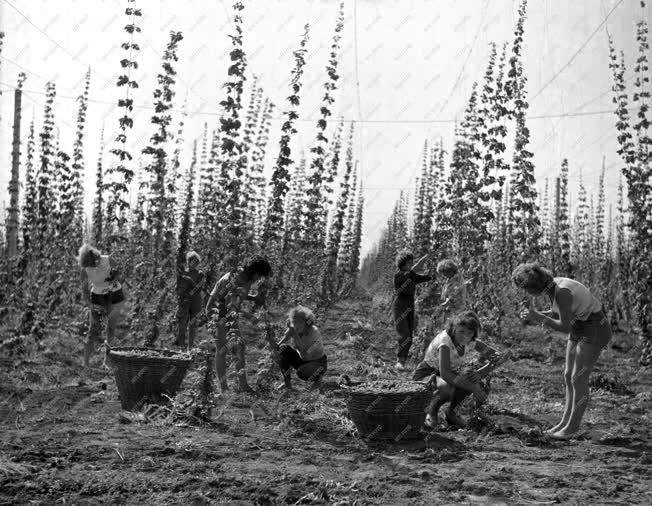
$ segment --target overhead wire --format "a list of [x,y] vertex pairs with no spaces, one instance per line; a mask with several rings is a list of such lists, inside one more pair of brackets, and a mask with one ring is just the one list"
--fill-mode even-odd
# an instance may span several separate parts
[[358,122],[360,126],[358,130],[359,147],[360,178],[360,191],[363,192],[365,187],[366,174],[364,172],[365,167],[364,162],[363,136],[362,125],[364,125],[362,114],[361,99],[359,75],[358,42],[358,27],[357,22],[358,18],[357,13],[357,0],[354,0],[353,5],[354,12],[353,14],[354,36],[354,57],[355,67],[356,89],[358,112]]
[[612,9],[578,49],[573,54],[569,60],[536,92],[533,96],[529,98],[529,103],[531,103],[553,82],[559,77],[563,71],[567,69],[600,29],[607,21],[613,12],[622,4],[624,0],[619,0],[617,4]]
[[[68,55],[72,60],[81,65],[88,68],[93,67],[90,63],[81,61],[76,55],[59,43],[45,31],[38,26],[9,0],[2,0],[33,27],[39,31],[44,36],[59,49]],[[108,82],[113,80],[113,77],[108,77],[96,72],[97,74]]]

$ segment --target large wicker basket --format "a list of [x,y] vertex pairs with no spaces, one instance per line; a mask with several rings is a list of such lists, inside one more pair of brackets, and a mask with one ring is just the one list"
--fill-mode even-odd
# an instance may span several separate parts
[[347,404],[349,415],[356,426],[361,437],[370,440],[392,440],[397,441],[421,438],[421,431],[425,418],[425,410],[427,405],[432,397],[432,385],[413,381],[379,381],[360,384],[349,391]]
[[170,350],[139,347],[118,347],[107,350],[107,361],[113,370],[118,390],[122,408],[126,410],[137,410],[145,404],[164,404],[168,401],[165,396],[173,397],[176,393],[183,380],[192,361],[187,354]]

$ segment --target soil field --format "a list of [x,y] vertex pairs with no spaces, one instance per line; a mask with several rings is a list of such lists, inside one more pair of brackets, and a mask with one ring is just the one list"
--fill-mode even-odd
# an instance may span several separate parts
[[[368,442],[360,438],[347,414],[346,388],[337,388],[338,378],[345,373],[354,381],[410,378],[414,363],[404,373],[394,370],[394,336],[386,315],[370,308],[370,301],[341,301],[322,326],[330,366],[324,391],[309,390],[295,378],[296,392],[218,395],[218,407],[209,426],[171,422],[163,416],[129,414],[122,412],[114,379],[97,356],[91,374],[81,377],[80,358],[82,339],[65,335],[45,338],[38,352],[3,360],[0,370],[0,504],[440,504],[444,503],[537,504],[652,504],[651,488],[652,450],[650,434],[651,374],[637,364],[630,337],[617,334],[592,375],[592,396],[581,436],[568,442],[550,441],[540,431],[557,423],[563,409],[564,336],[558,335],[550,345],[535,330],[523,329],[524,337],[513,336],[509,343],[488,340],[499,348],[511,347],[515,358],[493,374],[490,397],[481,417],[462,410],[472,423],[467,430],[454,430],[443,426],[415,441],[391,443]],[[252,384],[264,357],[262,337],[249,343],[247,354],[248,371]]]

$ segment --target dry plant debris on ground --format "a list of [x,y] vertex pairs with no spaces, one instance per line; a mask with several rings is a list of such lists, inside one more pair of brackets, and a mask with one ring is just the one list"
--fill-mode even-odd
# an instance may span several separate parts
[[[517,358],[494,373],[488,405],[474,411],[470,402],[463,410],[470,427],[461,431],[442,425],[419,440],[395,444],[362,440],[347,415],[346,390],[340,383],[379,380],[395,382],[410,380],[411,372],[396,372],[393,367],[393,333],[391,327],[371,324],[377,321],[361,301],[346,301],[334,308],[323,328],[329,360],[329,371],[321,391],[310,390],[295,379],[296,391],[287,393],[269,387],[256,397],[243,394],[215,395],[211,423],[170,415],[188,395],[189,372],[176,402],[166,408],[149,407],[137,413],[122,412],[114,380],[101,363],[81,380],[77,356],[83,342],[64,335],[47,337],[43,344],[49,351],[15,356],[0,373],[2,404],[0,415],[0,504],[30,503],[118,504],[353,504],[514,503],[599,503],[652,504],[649,482],[652,460],[649,429],[652,400],[649,370],[639,368],[635,355],[609,348],[600,360],[592,380],[592,398],[581,436],[569,442],[550,441],[542,431],[556,423],[563,409],[563,336],[559,336],[552,356],[542,357],[540,343],[532,336],[510,341]],[[369,344],[365,351],[352,353],[352,347],[342,346],[340,337],[368,325],[372,329],[363,337]],[[249,374],[253,379],[259,363],[266,363],[264,346],[252,337],[248,347]],[[281,380],[263,374],[261,384]]]

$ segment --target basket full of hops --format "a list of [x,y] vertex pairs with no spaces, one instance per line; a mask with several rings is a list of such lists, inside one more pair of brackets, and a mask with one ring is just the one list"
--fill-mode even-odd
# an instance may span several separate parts
[[431,384],[412,381],[388,381],[387,380],[362,383],[348,389],[347,407],[349,415],[361,436],[366,439],[402,441],[419,438],[425,418],[425,411],[433,393]]
[[165,404],[170,398],[175,396],[192,362],[192,356],[188,353],[164,349],[138,347],[117,347],[106,349],[107,363],[112,368],[117,386],[122,407],[126,410],[137,410],[145,404]]

